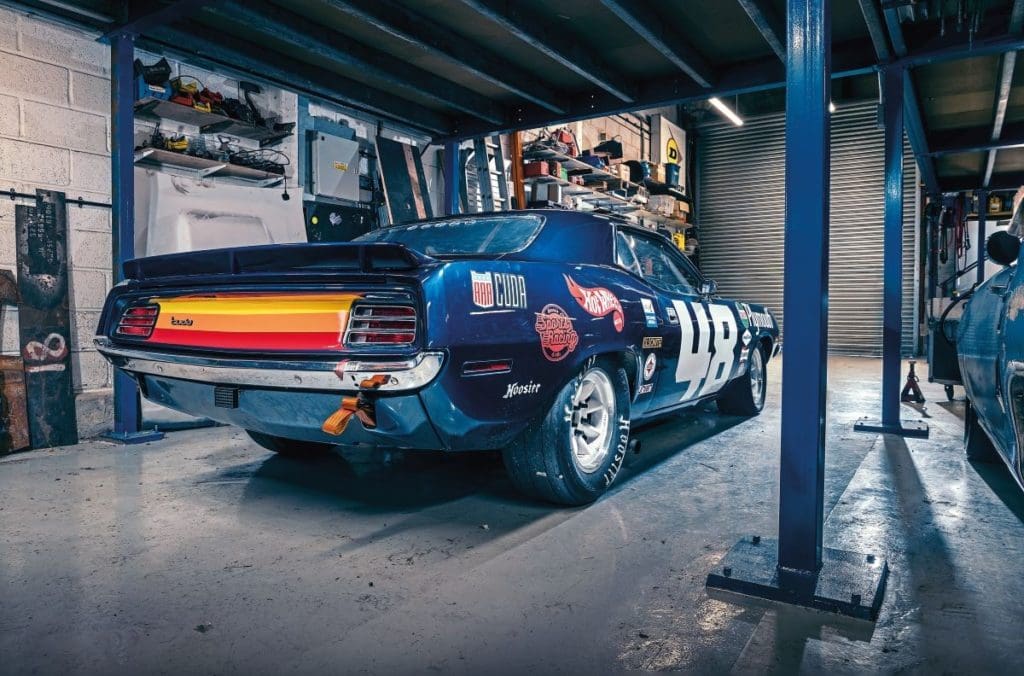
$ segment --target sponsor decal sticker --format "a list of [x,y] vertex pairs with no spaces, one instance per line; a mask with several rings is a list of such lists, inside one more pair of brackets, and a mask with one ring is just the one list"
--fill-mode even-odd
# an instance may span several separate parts
[[748,346],[752,339],[752,335],[748,327],[744,331],[742,335],[742,341],[744,346]]
[[658,323],[652,300],[648,298],[641,298],[641,304],[644,312],[647,328],[653,328],[657,327]]
[[543,353],[546,359],[553,362],[560,361],[574,351],[579,342],[579,337],[572,324],[573,320],[560,306],[553,304],[547,304],[540,313],[536,313],[535,329],[539,336]]
[[511,399],[523,395],[531,395],[537,393],[542,385],[533,381],[522,385],[518,382],[508,384],[506,394],[501,398],[506,399]]
[[659,336],[657,337],[644,337],[642,343],[643,349],[660,349],[663,345],[663,338]]
[[680,300],[672,300],[680,317],[694,317],[696,321],[686,321],[680,324],[680,349],[675,376],[676,383],[687,385],[679,401],[684,401],[714,393],[724,386],[735,365],[735,338],[729,340],[724,336],[734,336],[737,331],[736,316],[728,305],[716,303],[690,303]]
[[673,306],[666,307],[666,314],[670,323],[673,324],[678,324],[679,322],[676,310]]
[[638,395],[641,395],[651,393],[653,389],[653,383],[648,383],[640,386],[637,391]]
[[191,318],[186,318],[180,319],[172,315],[170,319],[171,326],[193,326],[194,322]]
[[649,353],[645,361],[643,375],[645,381],[649,381],[653,376],[656,369],[657,361],[656,355],[653,353]]
[[747,309],[743,303],[737,303],[738,314],[741,322],[744,327],[749,327],[749,321]]
[[601,317],[611,314],[615,330],[620,333],[624,327],[624,314],[618,298],[608,289],[601,287],[580,287],[569,275],[564,275],[570,293],[580,306],[592,316]]
[[526,309],[527,305],[526,285],[524,276],[509,273],[491,272],[479,272],[471,271],[472,301],[477,307],[486,309],[495,308]]

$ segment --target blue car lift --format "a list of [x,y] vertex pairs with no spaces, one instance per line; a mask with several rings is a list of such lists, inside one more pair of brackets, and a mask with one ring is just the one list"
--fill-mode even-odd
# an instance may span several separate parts
[[903,67],[884,67],[881,72],[882,104],[885,130],[884,153],[885,187],[883,257],[883,351],[881,419],[862,418],[854,424],[854,431],[892,434],[907,437],[927,438],[929,434],[928,424],[920,421],[901,421],[901,366],[903,243],[903,148],[905,85],[907,78]]
[[[112,202],[113,279],[115,284],[123,280],[123,262],[134,258],[134,113],[135,87],[134,64],[134,35],[128,31],[110,35],[111,73]],[[154,429],[144,430],[139,392],[137,382],[116,368],[113,376],[114,396],[114,427],[105,437],[128,445],[162,439],[163,433]]]
[[823,548],[824,463],[826,412],[828,244],[829,236],[829,125],[831,28],[829,0],[788,0],[788,27],[786,115],[786,213],[784,297],[788,354],[800,355],[800,360],[783,360],[779,537],[777,541],[754,536],[736,544],[706,579],[709,587],[821,609],[869,620],[877,619],[888,574],[887,562],[878,555]]

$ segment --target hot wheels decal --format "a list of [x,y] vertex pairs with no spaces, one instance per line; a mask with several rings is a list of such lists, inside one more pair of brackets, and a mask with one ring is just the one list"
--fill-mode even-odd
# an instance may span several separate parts
[[579,342],[579,337],[572,324],[573,319],[559,306],[554,304],[547,304],[540,313],[536,313],[535,329],[539,336],[543,353],[546,359],[553,362],[560,361],[574,351]]
[[645,381],[649,381],[653,376],[656,369],[657,361],[656,355],[653,353],[649,353],[644,363],[643,376]]
[[471,271],[472,301],[477,307],[488,309],[494,307],[516,309],[526,309],[527,305],[526,285],[524,276],[508,273]]
[[613,325],[618,333],[624,329],[624,315],[620,302],[610,290],[602,287],[580,287],[569,275],[564,275],[570,293],[581,307],[592,316],[601,317],[612,314]]

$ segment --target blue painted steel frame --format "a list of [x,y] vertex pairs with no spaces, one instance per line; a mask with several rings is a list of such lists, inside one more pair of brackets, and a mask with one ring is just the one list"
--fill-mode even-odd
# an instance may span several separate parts
[[882,83],[884,125],[884,158],[885,184],[883,259],[883,346],[882,403],[882,426],[900,426],[900,402],[902,306],[903,242],[903,188],[904,180],[903,157],[904,107],[904,69],[884,69],[881,76]]
[[[129,33],[117,33],[110,38],[111,83],[112,239],[113,277],[115,284],[123,279],[123,263],[134,256],[134,36]],[[114,426],[110,437],[126,443],[137,443],[162,437],[162,433],[142,430],[141,402],[137,385],[134,380],[116,368],[113,376],[114,398]]]
[[980,285],[985,279],[985,265],[986,247],[985,234],[987,226],[987,222],[986,215],[988,210],[987,203],[989,194],[987,190],[982,190],[978,192],[978,229],[977,240],[974,245],[977,251],[976,268],[976,283]]
[[829,0],[789,0],[786,112],[786,212],[784,288],[784,311],[786,318],[786,351],[801,358],[783,360],[778,564],[780,568],[816,574],[822,563],[822,537],[826,398],[829,237],[830,114],[831,21]]
[[459,143],[455,142],[444,143],[442,172],[444,183],[444,210],[446,215],[455,215],[459,213],[459,177],[458,162],[460,154]]

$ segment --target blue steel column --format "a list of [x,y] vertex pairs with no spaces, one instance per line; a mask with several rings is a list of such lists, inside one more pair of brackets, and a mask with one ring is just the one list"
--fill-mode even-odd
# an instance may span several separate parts
[[442,173],[444,181],[444,210],[447,215],[454,215],[459,213],[459,178],[458,171],[459,145],[456,141],[444,144]]
[[883,254],[883,362],[882,385],[882,426],[900,427],[901,360],[903,247],[903,102],[904,74],[902,68],[890,68],[882,71],[884,122],[884,152],[885,186]]
[[985,278],[985,255],[986,247],[985,234],[987,225],[986,218],[988,207],[988,191],[982,189],[978,194],[978,223],[977,240],[974,244],[977,252],[976,269],[976,280],[977,284],[981,284]]
[[793,357],[783,359],[780,494],[778,562],[780,568],[816,573],[822,561],[823,490],[827,348],[829,201],[829,125],[831,24],[830,0],[788,0],[788,29],[786,111],[786,213],[784,282],[785,352]]
[[[122,33],[112,37],[110,44],[111,66],[111,120],[113,275],[115,284],[123,279],[122,263],[134,257],[134,70],[134,35]],[[114,369],[114,434],[118,436],[131,435],[141,430],[141,406],[137,384],[120,370]]]

